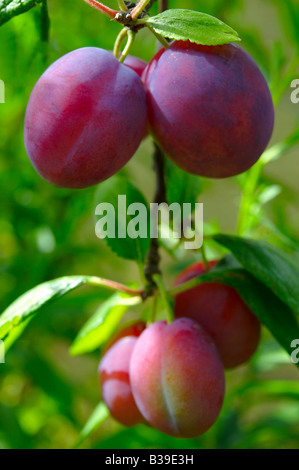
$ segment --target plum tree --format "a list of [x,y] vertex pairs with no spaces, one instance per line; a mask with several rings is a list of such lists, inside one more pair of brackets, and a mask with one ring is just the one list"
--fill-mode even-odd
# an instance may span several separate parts
[[194,437],[203,433],[212,426],[219,414],[223,401],[225,385],[224,370],[217,349],[209,336],[197,323],[190,319],[183,318],[176,320],[171,324],[161,321],[151,324],[137,339],[131,358],[130,367],[130,376],[132,391],[137,405],[142,414],[149,423],[161,431],[177,437]]
[[[228,285],[210,282],[206,282],[191,289],[184,291],[176,296],[174,309],[176,318],[187,317],[192,319],[199,323],[208,333],[211,337],[216,345],[225,368],[233,368],[247,361],[253,354],[256,350],[259,343],[260,335],[260,323],[258,319],[251,311],[244,302],[236,290]],[[190,266],[179,275],[175,284],[179,285],[203,274],[205,270],[203,263],[199,262]],[[213,262],[211,268],[217,263]]]
[[139,77],[128,67],[122,64],[109,52],[99,48],[85,47],[71,52],[60,58],[47,69],[38,81],[33,90],[27,107],[25,119],[25,146],[30,159],[36,169],[44,179],[58,186],[69,188],[84,188],[100,182],[110,177],[123,167],[136,151],[146,131],[147,115],[146,93]]
[[153,136],[172,160],[185,171],[206,177],[215,178],[228,177],[242,173],[254,164],[265,149],[271,137],[274,121],[273,103],[268,86],[260,70],[250,55],[236,45],[230,44],[219,46],[202,46],[186,41],[174,41],[167,50],[162,49],[153,58],[144,72],[143,77],[147,90],[149,106],[149,120]]
[[137,336],[124,336],[111,346],[102,359],[99,366],[99,373],[102,392],[102,397],[108,408],[115,419],[126,426],[132,426],[145,421],[136,405],[131,388],[129,372],[130,359],[137,340]]

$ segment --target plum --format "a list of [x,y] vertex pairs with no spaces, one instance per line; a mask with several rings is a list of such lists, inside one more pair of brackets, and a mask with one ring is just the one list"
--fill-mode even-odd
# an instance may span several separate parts
[[[232,368],[244,363],[249,360],[256,350],[259,343],[261,326],[259,320],[251,311],[234,288],[222,283],[205,282],[193,288],[185,291],[176,296],[174,309],[176,318],[187,317],[192,319],[200,324],[212,338],[218,350],[225,368]],[[202,262],[198,262],[190,266],[179,275],[175,284],[179,285],[201,275],[206,271]],[[217,262],[213,261],[209,267],[213,267]]]
[[218,46],[204,46],[185,41],[174,41],[167,50],[163,49],[156,54],[145,70],[143,77],[147,91],[149,107],[149,122],[153,136],[169,157],[181,168],[187,172],[209,178],[224,178],[239,174],[250,168],[258,159],[266,148],[272,134],[274,122],[274,111],[272,99],[266,80],[252,57],[237,45],[229,44]]
[[122,168],[135,153],[146,131],[147,119],[147,107],[145,90],[140,78],[128,67],[122,64],[108,51],[93,47],[85,47],[71,52],[60,58],[47,69],[36,84],[31,94],[26,112],[24,134],[26,151],[33,165],[43,178],[55,185],[67,188],[84,188],[98,183],[110,177]]
[[172,436],[188,438],[199,436],[209,429],[218,417],[223,401],[225,386],[224,370],[217,349],[208,334],[193,320],[186,318],[180,318],[169,324],[163,321],[155,322],[143,331],[137,340],[130,360],[130,378],[133,395],[138,408],[148,422],[161,431]]

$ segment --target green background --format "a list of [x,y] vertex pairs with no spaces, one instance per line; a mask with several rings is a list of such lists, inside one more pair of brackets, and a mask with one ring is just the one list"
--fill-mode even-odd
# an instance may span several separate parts
[[[68,274],[90,274],[126,282],[139,279],[139,271],[134,262],[120,260],[94,234],[95,188],[73,191],[56,188],[41,179],[33,169],[25,152],[23,141],[23,123],[27,100],[36,81],[49,64],[64,54],[79,47],[96,46],[111,49],[120,27],[79,0],[49,0],[50,36],[48,44],[41,40],[45,27],[41,22],[40,5],[0,27],[0,77],[5,83],[5,104],[0,104],[0,312],[23,292],[44,281]],[[97,371],[99,358],[97,353],[71,358],[68,350],[78,331],[99,305],[102,295],[90,287],[83,289],[43,309],[7,356],[5,364],[0,364],[0,448],[69,448],[74,446],[84,425],[100,399]],[[107,448],[299,448],[299,404],[298,372],[277,343],[264,331],[260,348],[249,364],[227,373],[227,393],[222,413],[215,426],[202,437],[194,440],[178,440],[141,425],[131,429],[124,428],[110,418],[90,437],[83,443],[82,447]],[[271,143],[275,144],[290,134],[298,121],[299,106],[290,102],[290,81],[283,82],[289,64],[298,58],[299,41],[294,31],[294,17],[287,14],[287,3],[298,7],[297,2],[266,0],[220,0],[216,1],[170,0],[170,7],[187,8],[209,13],[222,19],[239,32],[243,41],[242,46],[254,56],[270,83],[277,106],[275,131]],[[294,144],[283,157],[267,166],[263,175],[263,184],[279,185],[279,195],[263,207],[263,214],[258,213],[259,224],[254,234],[285,248],[297,248],[299,224],[298,148]],[[215,182],[200,180],[206,230],[234,232],[237,222],[241,192],[235,178]],[[154,175],[152,168],[152,143],[148,137],[124,170],[151,201],[153,195]],[[156,49],[155,38],[143,30],[137,37],[132,53],[149,61]],[[194,259],[188,254],[176,262],[165,254],[163,261],[166,282],[169,286],[181,268]],[[263,222],[263,217],[275,225],[277,232]],[[212,245],[208,251],[211,257],[219,253]],[[128,314],[127,318],[138,318],[136,309]],[[111,0],[108,5],[116,8],[116,2]]]

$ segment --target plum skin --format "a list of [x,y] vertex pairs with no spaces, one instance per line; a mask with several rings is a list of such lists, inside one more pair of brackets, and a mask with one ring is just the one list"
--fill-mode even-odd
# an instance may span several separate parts
[[[259,343],[261,327],[259,320],[251,311],[234,288],[224,284],[210,282],[206,282],[193,288],[176,295],[174,310],[176,318],[185,317],[190,318],[199,323],[212,338],[218,350],[225,368],[234,368],[248,361],[257,349]],[[176,280],[175,285],[179,285],[205,273],[205,268],[201,261],[190,266],[180,274]],[[218,262],[215,261],[209,264],[211,268]]]
[[133,426],[140,423],[144,423],[145,421],[136,405],[132,392],[129,373],[129,367],[132,354],[137,340],[137,336],[124,336],[112,345],[102,358],[99,367],[99,374],[102,393],[102,397],[112,416],[118,421],[126,426]]
[[209,336],[192,320],[183,317],[168,325],[163,321],[156,322],[149,326],[140,336],[137,340],[131,357],[130,368],[130,377],[132,390],[137,406],[147,421],[159,430],[165,433],[176,437],[189,438],[199,436],[209,429],[218,417],[223,401],[225,386],[224,370],[216,348]]
[[130,55],[128,55],[125,59],[123,64],[135,71],[140,78],[141,78],[144,71],[148,64],[147,62],[142,59],[141,59],[138,57]]
[[258,159],[266,148],[272,134],[274,122],[274,111],[272,99],[267,83],[253,58],[238,46],[231,44],[219,46],[202,46],[186,41],[174,41],[167,50],[162,49],[155,55],[142,76],[147,90],[149,106],[149,120],[153,136],[172,160],[186,172],[211,178],[224,178],[239,174],[250,168]]
[[24,134],[26,151],[33,165],[43,178],[55,185],[67,188],[84,188],[98,183],[110,177],[123,167],[136,151],[146,130],[147,116],[146,94],[140,78],[128,67],[122,64],[106,50],[93,47],[85,47],[71,52],[60,58],[47,69],[38,81],[31,94],[26,112]]

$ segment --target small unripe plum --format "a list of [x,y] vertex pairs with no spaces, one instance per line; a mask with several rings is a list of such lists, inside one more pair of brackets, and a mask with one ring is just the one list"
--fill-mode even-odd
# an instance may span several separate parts
[[132,391],[137,405],[146,420],[153,426],[165,433],[173,436],[188,438],[199,436],[209,429],[218,417],[222,405],[225,388],[224,370],[217,349],[209,336],[197,323],[190,319],[183,318],[176,320],[171,324],[161,321],[151,324],[138,338],[131,357],[130,368],[130,376]]
[[26,151],[33,165],[42,177],[55,185],[67,188],[85,188],[105,180],[120,170],[135,153],[146,131],[147,117],[146,93],[140,78],[128,67],[120,63],[110,52],[95,47],[87,47],[72,51],[53,63],[43,74],[32,91],[26,111],[24,136]]
[[[235,289],[222,283],[205,282],[195,287],[176,295],[174,311],[177,318],[186,317],[193,319],[201,325],[212,338],[218,350],[225,368],[232,368],[244,363],[249,360],[256,350],[258,346],[260,337],[260,323],[258,319],[247,306]],[[201,275],[206,271],[202,262],[198,262],[190,266],[179,275],[175,284],[179,285]],[[212,262],[210,266],[212,268],[217,262]]]
[[112,345],[110,349],[106,352],[101,361],[99,367],[99,373],[102,392],[102,397],[109,410],[114,418],[125,426],[132,426],[145,421],[136,405],[134,398],[132,394],[129,372],[129,367],[132,353],[136,344],[137,336],[125,336]]
[[274,121],[274,110],[271,95],[265,79],[252,57],[238,46],[231,44],[216,46],[204,46],[185,41],[174,41],[167,50],[163,49],[156,54],[142,75],[147,89],[149,106],[149,120],[153,136],[172,160],[186,172],[211,178],[223,178],[239,174],[250,168],[258,159],[266,148],[272,134]]

